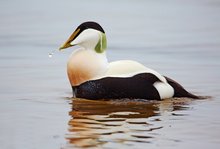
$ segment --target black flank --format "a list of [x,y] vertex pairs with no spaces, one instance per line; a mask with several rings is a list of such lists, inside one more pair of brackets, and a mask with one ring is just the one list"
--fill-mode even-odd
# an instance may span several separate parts
[[153,85],[156,81],[160,81],[156,76],[150,73],[142,73],[129,78],[109,77],[104,78],[97,80],[88,81],[76,87],[73,87],[73,90],[75,90],[75,96],[78,98],[83,98],[96,100],[97,99],[120,99],[124,98],[137,99],[161,100],[158,92],[154,86]]

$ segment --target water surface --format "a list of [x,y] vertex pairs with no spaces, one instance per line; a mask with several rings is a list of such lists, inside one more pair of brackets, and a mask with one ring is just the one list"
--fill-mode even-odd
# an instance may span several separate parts
[[[36,1],[30,0],[8,0],[0,2],[0,83],[0,143],[2,149],[20,149],[26,148],[31,149],[42,148],[46,149],[77,148],[141,148],[209,148],[218,149],[220,145],[220,107],[220,58],[220,2],[216,0],[189,0],[181,1],[177,0],[159,1],[146,0],[134,1],[130,0],[108,1],[95,0],[91,2],[87,1],[66,1],[50,0],[46,1],[40,0]],[[203,100],[179,99],[170,99],[155,102],[139,100],[93,101],[82,99],[73,99],[70,86],[66,74],[66,62],[69,55],[74,49],[68,49],[63,52],[55,52],[52,58],[48,58],[48,53],[58,48],[68,37],[79,24],[88,20],[94,20],[100,23],[106,31],[108,42],[108,60],[130,59],[138,61],[179,82],[190,92],[203,96],[211,96],[211,98]]]

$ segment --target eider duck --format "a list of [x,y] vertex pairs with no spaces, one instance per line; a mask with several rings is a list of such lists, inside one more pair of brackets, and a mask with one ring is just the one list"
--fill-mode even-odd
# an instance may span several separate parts
[[192,94],[187,91],[179,84],[175,81],[158,73],[158,72],[152,69],[148,68],[141,64],[135,61],[129,60],[122,60],[109,63],[106,56],[107,42],[105,31],[103,29],[99,24],[95,22],[89,21],[90,22],[85,22],[78,26],[68,39],[58,50],[62,50],[77,45],[81,47],[74,51],[69,58],[67,65],[67,72],[69,80],[73,90],[74,97],[79,98],[83,98],[96,100],[101,99],[121,99],[125,98],[134,99],[160,100],[168,98],[177,97],[181,97],[198,98],[198,96]]

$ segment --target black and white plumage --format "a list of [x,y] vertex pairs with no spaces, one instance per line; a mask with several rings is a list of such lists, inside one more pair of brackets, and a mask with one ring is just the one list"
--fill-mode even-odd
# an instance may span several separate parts
[[94,22],[85,22],[80,25],[76,29],[69,38],[60,48],[60,50],[73,46],[78,45],[81,47],[72,53],[68,61],[67,66],[67,71],[70,82],[72,86],[74,95],[79,98],[94,99],[111,99],[130,98],[132,99],[137,98],[153,100],[158,100],[175,97],[181,97],[198,98],[198,97],[186,91],[183,87],[173,80],[167,77],[163,76],[157,72],[135,61],[128,60],[124,60],[112,62],[108,62],[106,55],[107,42],[105,33],[102,27],[98,23]]

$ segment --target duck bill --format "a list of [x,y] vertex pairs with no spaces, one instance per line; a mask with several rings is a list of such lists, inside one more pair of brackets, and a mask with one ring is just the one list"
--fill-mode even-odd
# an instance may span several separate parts
[[65,42],[62,46],[60,46],[59,50],[62,51],[64,49],[68,48],[72,46],[69,42]]
[[80,31],[80,29],[77,29],[77,30],[72,33],[72,34],[64,44],[60,46],[59,50],[62,51],[62,50],[73,46],[76,44],[71,44],[72,40],[73,42],[74,40],[77,36]]

